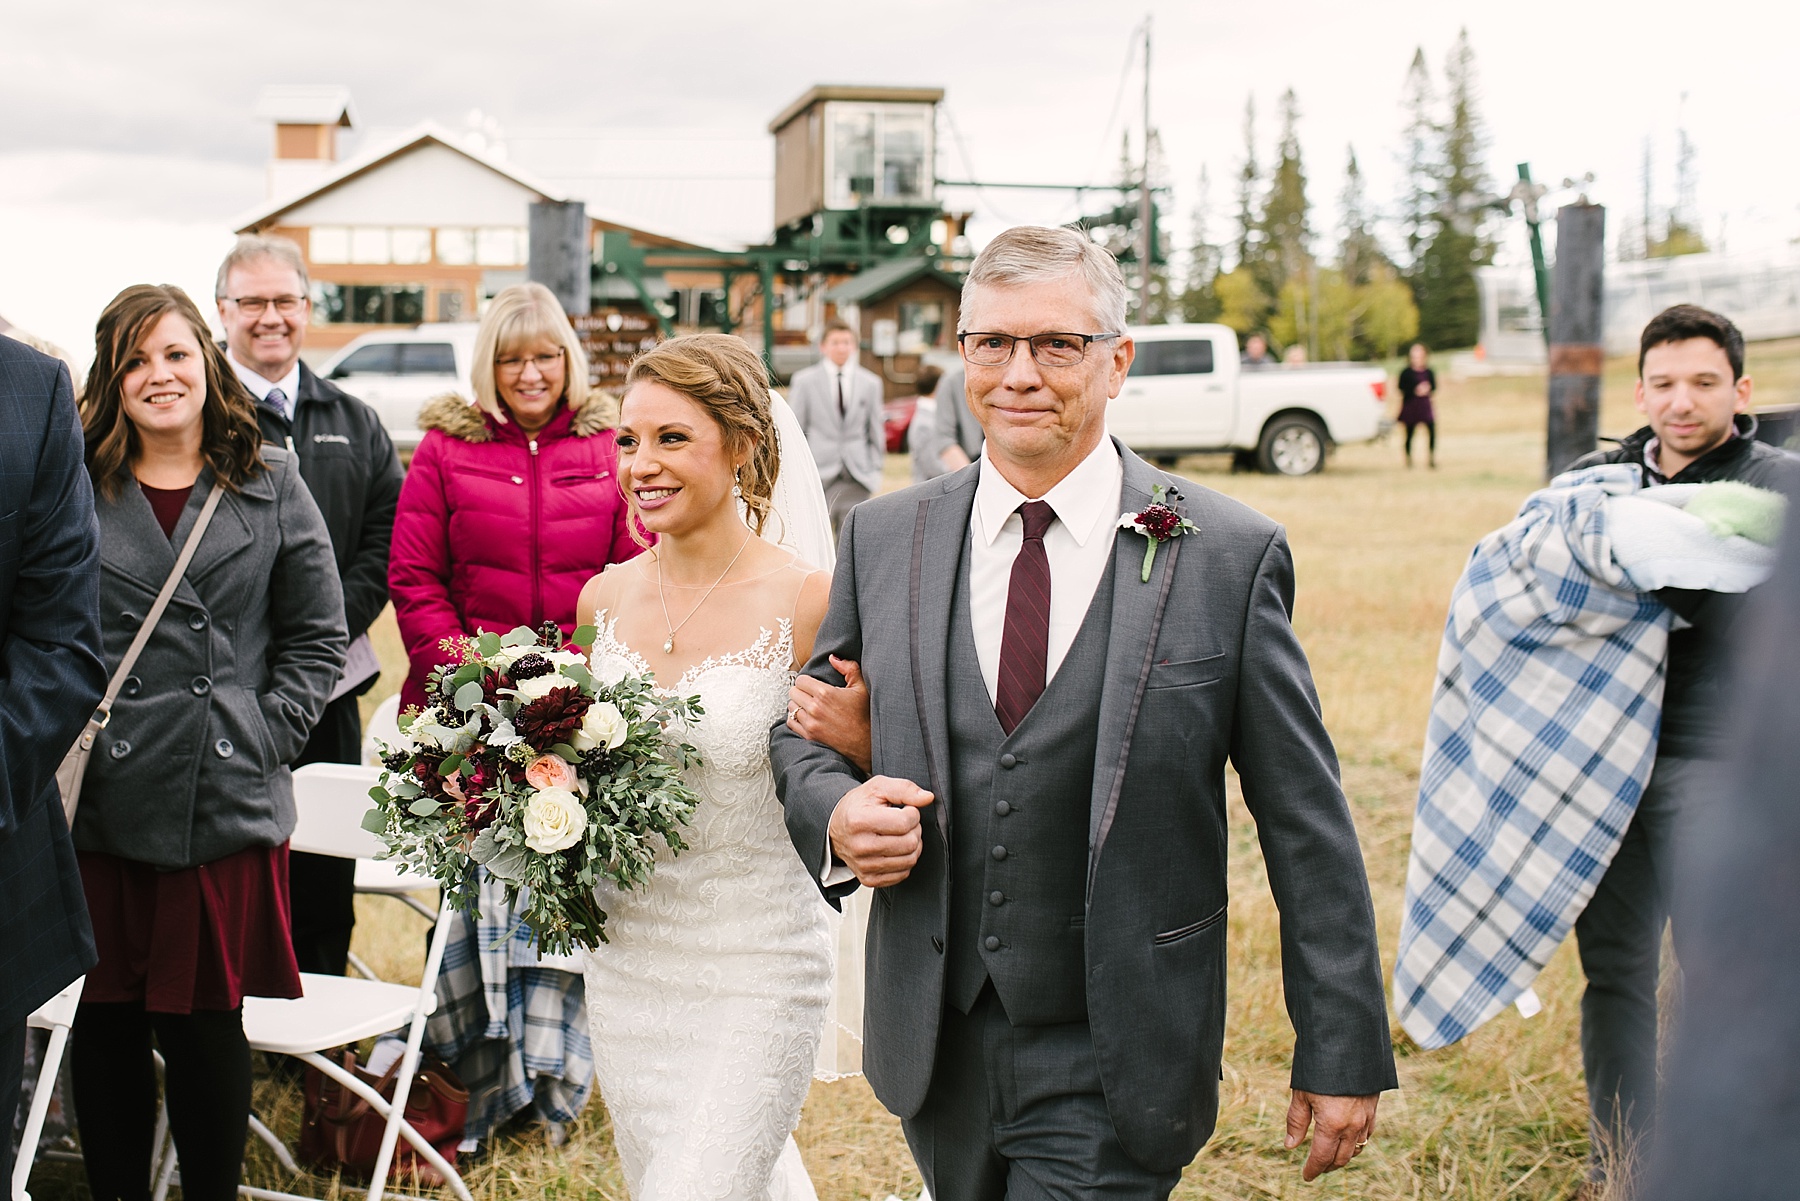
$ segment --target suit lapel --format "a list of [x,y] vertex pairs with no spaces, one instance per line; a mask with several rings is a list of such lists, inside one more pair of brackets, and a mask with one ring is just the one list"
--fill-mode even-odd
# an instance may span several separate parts
[[[1098,723],[1098,738],[1090,810],[1088,889],[1090,898],[1098,860],[1119,802],[1133,734],[1177,560],[1183,543],[1195,533],[1168,540],[1158,549],[1149,581],[1141,579],[1145,537],[1129,530],[1116,530],[1112,573],[1113,615]],[[1167,478],[1120,444],[1124,472],[1121,496],[1121,512],[1137,512],[1150,502],[1152,488]]]
[[929,488],[918,503],[912,541],[909,586],[912,681],[933,793],[939,802],[931,807],[947,844],[949,836],[949,733],[947,723],[947,666],[952,605],[970,521],[979,469],[978,464],[947,477],[942,488]]

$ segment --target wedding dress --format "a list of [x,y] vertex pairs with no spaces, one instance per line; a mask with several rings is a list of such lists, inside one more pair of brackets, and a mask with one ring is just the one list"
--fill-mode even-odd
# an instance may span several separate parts
[[[703,762],[685,776],[701,799],[679,856],[664,851],[647,886],[633,893],[602,887],[609,942],[585,956],[587,995],[597,1076],[613,1125],[615,1143],[633,1201],[813,1201],[814,1191],[791,1137],[807,1094],[831,988],[832,964],[826,906],[787,834],[769,763],[769,729],[784,715],[792,673],[792,628],[785,618],[742,652],[707,659],[686,672],[670,691],[699,696],[705,713],[692,728],[674,731],[698,748]],[[591,669],[602,682],[650,670],[642,657],[615,637],[616,620],[598,614]]]

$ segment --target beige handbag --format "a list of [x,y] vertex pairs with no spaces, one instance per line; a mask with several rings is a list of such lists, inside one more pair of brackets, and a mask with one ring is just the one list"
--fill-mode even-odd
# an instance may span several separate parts
[[177,589],[222,496],[223,488],[215,483],[178,555],[174,566],[137,633],[110,680],[104,696],[78,739],[66,754],[55,773],[67,823],[72,827],[88,759],[98,734],[109,723],[111,707]]

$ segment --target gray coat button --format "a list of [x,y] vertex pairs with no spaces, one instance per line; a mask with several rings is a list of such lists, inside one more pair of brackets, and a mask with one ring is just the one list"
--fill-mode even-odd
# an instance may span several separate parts
[[205,676],[196,676],[191,683],[191,690],[197,696],[204,697],[210,693],[212,685],[210,679]]
[[1003,904],[1006,898],[1003,892],[996,890],[989,894],[988,900],[991,906],[999,906]]
[[141,692],[142,686],[141,680],[134,675],[126,677],[121,689],[122,694],[128,697],[135,697]]
[[995,803],[994,812],[998,815],[1004,817],[1011,812],[1012,808],[1009,802],[1005,800],[1001,800]]
[[235,749],[233,744],[229,739],[221,738],[215,742],[214,747],[215,753],[222,759],[229,759],[234,753]]
[[115,740],[112,744],[110,750],[111,757],[115,759],[121,759],[127,756],[131,751],[131,745],[128,741],[122,740]]
[[1017,758],[1014,754],[1009,752],[1002,755],[999,761],[1001,767],[1005,769],[1010,769],[1016,766],[1018,762]]
[[998,862],[1007,859],[1008,851],[1003,845],[997,845],[991,849],[991,857]]
[[189,616],[188,623],[191,629],[195,631],[200,631],[205,629],[208,623],[207,617],[204,613],[196,612]]
[[1001,940],[996,936],[989,936],[985,939],[984,944],[985,948],[990,952],[999,950],[1001,946]]

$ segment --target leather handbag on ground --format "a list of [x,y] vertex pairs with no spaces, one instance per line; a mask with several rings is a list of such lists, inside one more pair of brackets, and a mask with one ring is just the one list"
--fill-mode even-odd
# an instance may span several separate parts
[[[305,1071],[303,1121],[299,1144],[299,1159],[325,1171],[338,1171],[346,1179],[367,1180],[377,1157],[387,1120],[366,1100],[309,1064]],[[469,1092],[449,1067],[429,1056],[420,1062],[405,1108],[405,1120],[453,1166],[465,1129]],[[398,1140],[389,1174],[389,1182],[410,1181],[433,1188],[447,1182],[404,1138]],[[399,1059],[379,1078],[357,1063],[355,1050],[346,1048],[342,1057],[342,1066],[391,1102],[400,1065]]]
[[67,822],[72,828],[88,758],[98,734],[110,722],[110,711],[124,682],[129,676],[179,584],[222,497],[223,488],[215,482],[177,557],[175,564],[133,640],[112,676],[102,699],[80,736],[65,755],[56,772],[56,779]]

